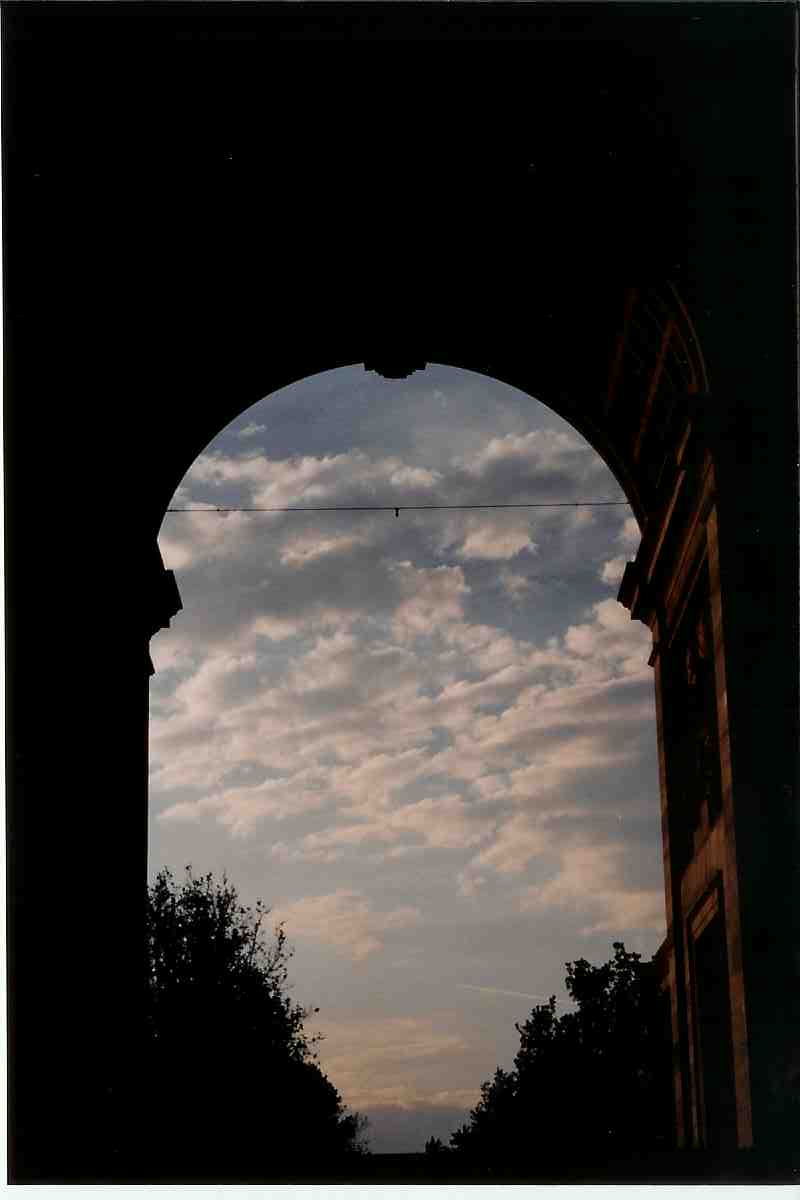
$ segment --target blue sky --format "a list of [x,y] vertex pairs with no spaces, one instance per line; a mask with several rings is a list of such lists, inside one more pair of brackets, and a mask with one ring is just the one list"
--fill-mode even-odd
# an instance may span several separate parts
[[[167,514],[159,538],[166,566],[175,570],[185,608],[151,645],[150,866],[226,871],[246,901],[263,898],[297,950],[292,969],[295,999],[321,1009],[312,1026],[323,1033],[320,1062],[349,1104],[370,1117],[373,1150],[419,1150],[431,1134],[444,1137],[461,1122],[496,1065],[510,1065],[518,1043],[513,1025],[552,992],[564,1003],[564,962],[579,957],[604,962],[614,939],[650,955],[665,933],[650,636],[614,599],[624,563],[634,554],[640,535],[628,507],[451,512]],[[623,498],[610,470],[572,428],[526,394],[482,376],[434,364],[405,381],[386,381],[356,365],[316,375],[263,399],[221,432],[191,467],[172,503],[191,506],[485,503]]]

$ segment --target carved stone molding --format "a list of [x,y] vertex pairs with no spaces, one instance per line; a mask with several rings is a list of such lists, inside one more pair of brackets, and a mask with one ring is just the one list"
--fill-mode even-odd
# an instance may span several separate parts
[[365,360],[364,364],[365,370],[373,372],[388,380],[398,380],[408,378],[414,373],[425,369],[428,363],[413,357],[406,358],[401,355],[395,355],[390,353]]
[[[182,609],[182,601],[173,571],[165,568],[156,545],[152,559],[146,591],[145,631],[148,642],[159,630],[170,626],[171,619]],[[155,670],[148,652],[148,675],[154,674]]]

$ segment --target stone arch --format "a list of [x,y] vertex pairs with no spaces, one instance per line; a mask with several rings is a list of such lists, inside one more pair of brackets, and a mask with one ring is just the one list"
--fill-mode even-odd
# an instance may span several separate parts
[[[713,450],[708,437],[707,409],[713,404],[704,357],[690,316],[674,284],[623,289],[609,344],[604,387],[588,398],[563,386],[554,398],[534,393],[582,434],[611,469],[631,503],[644,537],[635,561],[628,564],[617,598],[652,631],[657,707],[668,934],[657,957],[672,1027],[677,1144],[689,1146],[748,1146],[753,1141],[745,1001],[741,978],[728,965],[737,962],[741,938],[735,829],[732,807],[724,643]],[[426,366],[421,352],[379,344],[363,365],[386,378],[401,379]],[[499,357],[479,371],[534,395],[529,364],[510,356],[507,367]],[[172,571],[156,568],[166,625],[181,604]],[[457,365],[474,370],[474,359],[461,352]],[[194,447],[201,434],[187,430],[184,445]],[[175,487],[186,469],[179,458]],[[237,414],[250,406],[236,401]],[[219,406],[231,420],[228,403]]]
[[[360,364],[386,378],[401,379],[435,361],[495,378],[534,397],[573,425],[606,462],[628,498],[641,526],[651,512],[664,462],[685,432],[685,424],[709,390],[707,370],[695,327],[674,283],[657,286],[634,286],[618,289],[607,317],[610,326],[590,386],[580,373],[573,381],[569,364],[558,360],[548,363],[546,355],[520,353],[519,345],[505,346],[501,354],[489,347],[469,345],[451,328],[419,331],[411,345],[371,333],[354,340],[352,355],[323,343],[316,354],[311,348],[301,364],[264,366],[257,347],[245,379],[236,390],[224,388],[211,404],[198,410],[185,422],[159,489],[158,525],[170,498],[191,463],[222,427],[265,395],[321,371]],[[570,311],[548,313],[544,327],[575,320]],[[569,331],[559,331],[559,344]]]
[[[671,872],[673,1033],[685,1144],[704,1141],[702,1058],[711,1017],[691,996],[727,947],[737,1140],[787,1161],[796,1142],[789,1076],[796,1066],[800,961],[800,818],[798,812],[796,13],[791,6],[463,5],[371,6],[8,6],[4,12],[7,83],[6,401],[9,922],[14,1001],[12,1175],[19,1181],[130,1177],[119,1155],[131,1122],[109,1103],[114,1057],[130,1065],[141,1001],[140,898],[145,872],[146,643],[171,603],[154,538],[175,485],[200,449],[235,413],[279,386],[342,362],[450,362],[508,380],[607,442],[636,499],[644,543],[623,583],[623,600],[652,627],[663,730],[662,789],[670,838],[674,802],[706,751],[675,722],[686,688],[698,723],[712,718],[711,700],[691,683],[711,626],[722,792],[722,814],[700,839],[684,838],[685,871]],[[673,279],[698,330],[714,398],[697,363],[685,377],[671,360],[641,429],[666,320],[624,322],[629,289]],[[649,345],[642,379],[628,390],[640,337]],[[89,910],[102,955],[82,935]],[[65,935],[41,944],[56,912]],[[79,774],[80,805],[65,803]],[[52,1004],[53,978],[70,981]]]

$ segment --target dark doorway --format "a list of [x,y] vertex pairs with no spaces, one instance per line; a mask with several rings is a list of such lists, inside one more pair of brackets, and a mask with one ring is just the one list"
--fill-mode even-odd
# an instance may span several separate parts
[[703,929],[694,945],[697,1022],[697,1052],[700,1063],[700,1088],[699,1109],[702,1141],[706,1148],[719,1151],[736,1147],[736,1104],[731,1045],[730,995],[728,981],[728,958],[722,917],[718,912]]

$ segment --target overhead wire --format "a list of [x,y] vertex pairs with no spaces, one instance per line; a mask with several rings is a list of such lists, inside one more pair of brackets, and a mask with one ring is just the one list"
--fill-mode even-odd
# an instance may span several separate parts
[[499,509],[564,508],[629,506],[628,500],[582,500],[576,501],[461,504],[419,504],[300,506],[215,506],[167,507],[166,513],[254,513],[258,512],[273,513],[354,512],[394,512],[396,516],[402,511],[453,511]]

